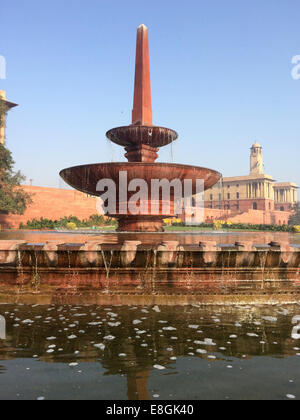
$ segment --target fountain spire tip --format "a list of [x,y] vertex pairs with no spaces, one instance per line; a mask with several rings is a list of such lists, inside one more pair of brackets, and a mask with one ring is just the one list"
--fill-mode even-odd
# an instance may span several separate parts
[[134,98],[134,102],[132,116],[132,124],[137,125],[141,125],[152,126],[152,114],[151,93],[150,70],[149,48],[148,35],[148,28],[142,23],[138,28],[137,33],[136,56],[135,77]]

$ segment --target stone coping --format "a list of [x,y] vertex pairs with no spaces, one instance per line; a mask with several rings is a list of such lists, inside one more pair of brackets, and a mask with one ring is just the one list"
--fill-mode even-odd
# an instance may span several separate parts
[[159,249],[161,251],[205,251],[245,251],[249,252],[254,251],[268,251],[293,252],[300,252],[300,244],[291,244],[288,242],[271,242],[268,244],[261,244],[248,241],[241,241],[230,244],[217,243],[216,241],[200,241],[198,245],[190,245],[182,244],[178,241],[165,241],[154,244],[144,244],[140,241],[127,240],[119,243],[109,243],[98,240],[93,240],[80,243],[76,243],[60,241],[46,241],[42,243],[34,243],[21,240],[0,240],[0,251],[12,251],[16,250],[23,251],[28,251],[32,250],[41,251],[80,251],[115,250],[125,251],[134,249],[139,250]]

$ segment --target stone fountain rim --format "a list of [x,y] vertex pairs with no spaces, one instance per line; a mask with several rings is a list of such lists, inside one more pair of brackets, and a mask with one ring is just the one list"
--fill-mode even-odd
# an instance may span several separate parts
[[106,132],[106,135],[116,130],[125,130],[134,129],[151,130],[155,130],[157,131],[162,130],[170,132],[176,135],[178,139],[179,135],[178,132],[175,130],[167,127],[154,125],[136,124],[130,124],[132,125],[127,125],[115,127],[110,129]]
[[210,168],[193,165],[175,163],[159,162],[108,162],[104,162],[102,163],[95,163],[78,165],[66,168],[61,170],[59,174],[60,174],[61,178],[63,173],[64,172],[71,169],[88,167],[99,166],[109,165],[112,166],[118,166],[120,165],[130,167],[142,166],[149,167],[153,166],[154,167],[168,167],[181,168],[181,169],[185,168],[196,169],[200,169],[210,171],[210,172],[220,176],[220,180],[221,179],[223,175],[218,171]]

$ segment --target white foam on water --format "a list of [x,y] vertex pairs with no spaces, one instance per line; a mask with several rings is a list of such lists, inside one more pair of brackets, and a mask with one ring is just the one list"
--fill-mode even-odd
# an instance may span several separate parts
[[109,336],[104,337],[104,340],[111,341],[115,339],[116,337],[111,335],[107,335]]
[[29,319],[27,319],[21,322],[24,324],[29,324],[27,325],[32,324],[35,322]]
[[105,349],[105,345],[102,343],[98,343],[100,344],[94,344],[94,347],[98,349],[103,350]]
[[277,317],[267,316],[263,316],[262,319],[269,322],[277,322]]
[[159,370],[163,370],[167,369],[163,366],[157,364],[152,367]]
[[200,354],[207,354],[207,351],[203,349],[197,349],[196,352]]
[[108,322],[108,325],[111,327],[117,327],[121,325],[121,322],[117,322],[113,323],[114,322]]

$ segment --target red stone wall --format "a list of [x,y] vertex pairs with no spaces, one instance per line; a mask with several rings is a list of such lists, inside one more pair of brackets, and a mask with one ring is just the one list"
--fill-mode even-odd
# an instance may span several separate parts
[[274,211],[270,212],[258,210],[248,210],[248,211],[228,218],[228,222],[229,221],[233,223],[257,224],[272,224],[279,225],[288,224],[289,218],[291,213],[289,212]]
[[275,206],[275,210],[279,211],[283,211],[281,210],[284,209],[284,211],[290,211],[290,213],[293,209],[291,204],[287,203],[276,203]]
[[255,202],[257,205],[257,210],[266,211],[274,211],[274,201],[270,199],[242,199],[238,200],[225,200],[220,203],[220,201],[210,201],[212,202],[206,201],[204,206],[208,208],[218,209],[221,204],[225,209],[230,204],[230,210],[234,212],[238,211],[245,212],[252,209]]
[[[204,222],[211,223],[215,220],[225,220],[234,223],[257,224],[274,224],[279,225],[288,224],[289,218],[292,212],[274,211],[252,210],[252,209],[245,211],[235,212],[224,210],[205,208],[204,211]],[[183,216],[181,220],[185,221],[185,216]]]
[[39,219],[42,217],[54,220],[70,216],[76,216],[80,219],[85,219],[92,215],[97,213],[96,204],[97,198],[88,196],[80,192],[73,190],[40,187],[34,186],[23,186],[23,188],[26,192],[31,194],[33,202],[28,208],[23,216],[15,215],[0,215],[0,225],[4,228],[12,227],[13,228],[18,228],[20,223],[26,224],[27,221],[34,218]]

